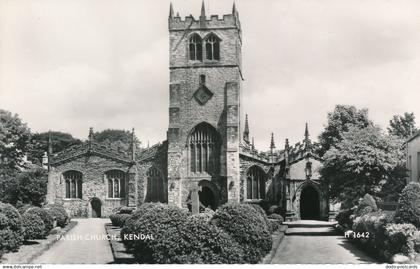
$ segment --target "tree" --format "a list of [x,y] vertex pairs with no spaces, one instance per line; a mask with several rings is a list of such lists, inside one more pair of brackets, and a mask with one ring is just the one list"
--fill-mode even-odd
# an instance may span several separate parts
[[17,176],[18,186],[18,202],[25,204],[31,204],[37,206],[41,206],[45,199],[47,193],[48,177],[48,173],[45,169],[38,167],[34,167],[27,170],[23,171]]
[[359,128],[356,126],[350,126],[349,131],[341,134],[342,140],[335,144],[325,153],[324,158],[323,165],[320,170],[321,175],[329,185],[329,192],[330,198],[344,203],[345,207],[350,207],[357,204],[358,199],[368,193],[375,197],[381,196],[387,183],[394,181],[403,181],[406,174],[401,172],[401,167],[404,160],[404,155],[401,149],[402,141],[393,136],[384,135],[378,126],[368,126],[364,128]]
[[359,128],[364,128],[368,126],[372,126],[373,124],[368,117],[368,109],[358,109],[354,106],[342,105],[336,105],[334,111],[328,113],[328,121],[327,125],[324,130],[319,136],[320,148],[319,152],[318,152],[321,157],[333,146],[337,143],[341,141],[343,133],[348,131],[351,126],[356,126]]
[[22,165],[22,161],[27,151],[28,144],[30,137],[30,130],[25,123],[21,120],[17,114],[13,114],[8,111],[0,109],[0,175],[3,169],[17,169]]
[[389,123],[390,123],[389,127],[387,128],[390,135],[394,135],[401,138],[402,139],[407,139],[414,133],[419,130],[416,127],[415,118],[414,113],[407,113],[407,112],[403,114],[405,115],[394,115],[392,119],[391,119]]
[[[48,149],[48,142],[49,132],[42,132],[33,134],[30,140],[30,145],[28,153],[28,160],[35,164],[41,164],[43,155]],[[53,131],[51,134],[53,149],[54,152],[58,152],[63,150],[73,145],[81,144],[82,142],[81,140],[74,138],[71,134],[62,132]]]
[[[106,143],[126,151],[130,149],[132,141],[132,132],[127,130],[106,129],[100,132],[95,132],[93,137],[95,141],[102,143]],[[134,140],[135,144],[135,147],[139,150],[141,143],[136,136]]]

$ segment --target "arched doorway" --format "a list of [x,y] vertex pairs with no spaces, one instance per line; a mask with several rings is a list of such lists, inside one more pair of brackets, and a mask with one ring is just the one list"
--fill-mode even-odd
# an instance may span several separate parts
[[302,220],[313,219],[311,220],[316,220],[320,219],[320,200],[319,195],[315,188],[312,186],[308,185],[303,188],[301,192],[300,199],[300,215]]
[[90,202],[91,210],[91,217],[96,218],[100,218],[101,216],[101,203],[100,199],[95,197],[96,198],[92,198]]
[[207,208],[207,207],[212,209],[215,210],[216,208],[215,198],[213,192],[210,188],[206,186],[202,186],[201,188],[201,192],[200,190],[199,193],[200,209],[202,207]]

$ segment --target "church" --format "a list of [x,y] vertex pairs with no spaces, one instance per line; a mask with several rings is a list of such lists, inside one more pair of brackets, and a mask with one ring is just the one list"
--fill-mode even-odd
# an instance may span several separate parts
[[170,57],[169,62],[170,81],[169,88],[169,120],[166,141],[139,151],[134,148],[134,130],[131,150],[124,151],[94,141],[92,127],[87,141],[60,152],[53,152],[51,140],[48,155],[49,173],[47,203],[61,203],[73,217],[107,217],[117,208],[124,206],[135,207],[147,202],[163,202],[186,208],[195,213],[207,208],[215,209],[222,204],[230,202],[243,203],[257,203],[265,207],[276,206],[279,212],[288,220],[311,219],[327,220],[331,218],[327,189],[320,179],[318,172],[321,160],[316,154],[317,144],[311,141],[307,125],[302,127],[302,141],[290,146],[287,140],[277,151],[272,133],[268,151],[257,151],[250,136],[250,126],[247,115],[241,123],[241,96],[247,93],[242,91],[242,30],[237,9],[234,3],[231,13],[220,18],[216,15],[207,16],[203,3],[199,19],[192,16],[182,18],[175,14],[171,3],[168,20]]

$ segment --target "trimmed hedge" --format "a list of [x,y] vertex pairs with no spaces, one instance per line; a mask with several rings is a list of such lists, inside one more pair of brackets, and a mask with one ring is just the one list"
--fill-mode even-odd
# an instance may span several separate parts
[[17,209],[12,206],[13,205],[2,203],[0,201],[0,252],[17,251],[22,244],[23,240],[22,233],[22,222],[21,217]]
[[268,222],[268,226],[270,233],[274,233],[275,232],[279,229],[281,225],[281,221],[277,219],[270,219],[269,217]]
[[263,217],[257,211],[253,206],[246,204],[236,204],[226,204],[220,207],[215,214],[212,221],[215,225],[227,232],[232,238],[238,242],[246,255],[244,257],[244,263],[257,263],[271,250],[272,240],[270,232],[267,224]]
[[45,237],[45,226],[43,221],[39,215],[26,212],[22,216],[22,226],[23,236],[25,241],[30,240],[41,239]]
[[284,219],[281,215],[273,213],[274,214],[269,215],[268,218],[269,219],[274,219],[279,221],[281,225],[284,221]]
[[134,255],[137,261],[141,263],[168,263],[177,255],[176,250],[177,244],[181,241],[180,228],[186,220],[188,216],[187,212],[175,206],[157,203],[152,205],[144,205],[134,212],[132,217],[127,222],[128,229],[134,234],[140,234],[152,236],[154,240],[133,240],[129,244],[133,249]]
[[57,221],[57,226],[64,227],[67,225],[70,220],[69,216],[67,212],[62,205],[56,204],[48,204],[50,205],[46,205],[44,208],[53,218],[53,219]]
[[413,257],[415,253],[415,233],[417,230],[415,226],[411,224],[403,223],[405,224],[390,224],[385,227],[386,233],[386,240],[385,245],[386,251],[385,256],[388,257],[392,255],[401,253],[409,257]]
[[132,216],[130,214],[126,214],[120,213],[122,214],[111,214],[109,217],[111,221],[114,226],[118,226],[120,227],[124,226],[125,222]]
[[267,215],[263,208],[258,204],[251,203],[248,205],[251,205],[260,215],[264,220],[267,225],[268,225],[268,220]]
[[49,233],[53,228],[53,218],[45,209],[37,207],[32,207],[27,210],[26,213],[38,215],[42,220],[45,228],[44,231],[44,236],[47,236]]
[[180,231],[181,241],[177,242],[170,247],[174,247],[171,251],[175,252],[175,255],[164,257],[166,263],[173,263],[214,264],[230,264],[241,263],[243,260],[244,253],[240,245],[225,232],[216,226],[210,223],[199,214],[189,217],[181,227]]
[[395,221],[398,223],[410,223],[414,225],[418,228],[420,228],[420,207],[417,205],[420,201],[420,184],[417,182],[410,182],[403,190],[400,195],[398,208],[397,208],[395,216]]

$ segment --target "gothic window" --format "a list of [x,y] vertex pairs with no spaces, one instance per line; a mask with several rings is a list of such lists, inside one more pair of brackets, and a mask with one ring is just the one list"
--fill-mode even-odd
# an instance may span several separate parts
[[190,160],[190,171],[193,173],[206,173],[212,175],[218,172],[219,158],[220,144],[218,138],[217,131],[213,127],[205,123],[203,123],[196,126],[193,132],[190,136],[189,140]]
[[211,34],[205,39],[206,59],[209,60],[220,60],[220,42],[218,38],[218,37],[213,34]]
[[62,175],[64,176],[65,186],[65,197],[68,198],[82,198],[82,173],[77,171],[67,171]]
[[197,34],[195,34],[191,36],[189,40],[189,59],[195,61],[202,61],[202,42],[201,37]]
[[265,177],[266,177],[265,173],[260,167],[254,166],[248,170],[247,177],[247,199],[264,199],[265,197]]
[[147,175],[147,193],[146,198],[147,202],[166,202],[166,188],[164,182],[164,178],[162,174],[157,168],[153,167],[152,167],[148,170]]
[[125,198],[126,182],[126,173],[122,171],[118,170],[110,170],[112,171],[108,171],[105,173],[106,179],[108,186],[108,198]]

